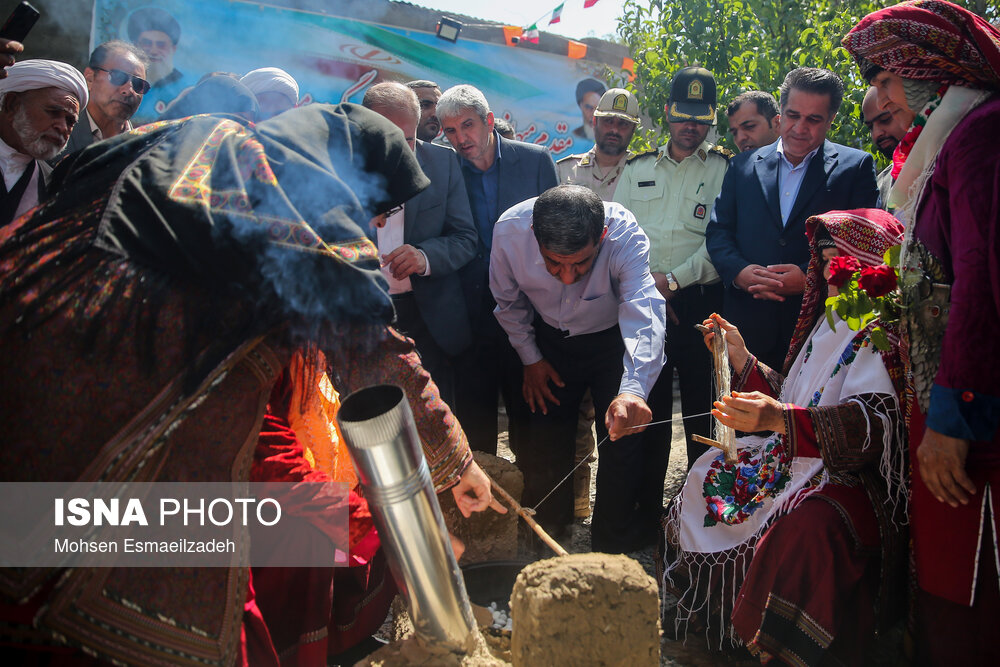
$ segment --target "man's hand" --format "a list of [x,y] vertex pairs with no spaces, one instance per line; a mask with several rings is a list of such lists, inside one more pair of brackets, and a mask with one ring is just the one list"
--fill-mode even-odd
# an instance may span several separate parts
[[758,284],[759,279],[756,273],[757,270],[764,270],[763,266],[756,264],[748,264],[739,272],[734,281],[736,287],[744,291],[750,292],[750,288]]
[[465,546],[463,542],[450,532],[448,533],[452,548],[456,561],[460,560],[465,550]]
[[490,479],[475,462],[472,462],[462,475],[458,484],[451,489],[457,505],[464,517],[468,518],[472,512],[480,512],[490,508],[502,514],[507,513],[507,509],[492,496]]
[[744,432],[768,431],[784,434],[786,429],[784,421],[782,404],[774,398],[756,391],[747,393],[734,391],[728,396],[723,396],[721,400],[713,403],[712,415],[725,425]]
[[755,264],[749,264],[740,271],[734,282],[737,287],[749,293],[756,299],[780,301],[785,301],[785,296],[804,293],[805,285],[805,276],[801,269],[795,264],[776,264],[765,267]]
[[605,417],[605,423],[610,439],[614,441],[625,436],[644,431],[646,426],[652,419],[651,411],[644,399],[636,395],[628,393],[620,393],[610,404]]
[[947,503],[953,508],[969,503],[969,495],[976,494],[976,488],[966,473],[965,464],[969,446],[968,441],[951,437],[926,428],[917,453],[921,478],[938,501]]
[[556,386],[564,387],[565,385],[558,373],[546,360],[542,359],[536,363],[524,366],[522,392],[525,400],[533,414],[539,408],[544,416],[547,412],[546,399],[556,405],[560,405],[548,384],[550,379]]
[[411,245],[405,244],[397,248],[383,258],[382,266],[388,266],[393,277],[397,280],[402,280],[413,274],[422,275],[426,269],[426,261],[423,253]]
[[19,42],[0,38],[0,69],[0,78],[5,78],[7,74],[6,68],[14,64],[16,60],[14,56],[23,52],[23,45]]
[[796,264],[777,264],[755,269],[756,284],[749,287],[747,291],[759,299],[783,301],[785,296],[804,293],[805,284],[805,276],[801,269]]

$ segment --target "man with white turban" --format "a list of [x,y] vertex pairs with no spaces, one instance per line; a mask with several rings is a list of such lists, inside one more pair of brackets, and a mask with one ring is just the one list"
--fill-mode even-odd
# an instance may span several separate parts
[[240,82],[252,91],[257,98],[260,108],[259,121],[268,119],[296,106],[298,102],[299,87],[295,79],[282,69],[274,67],[267,67],[251,71],[241,78]]
[[3,174],[4,191],[0,211],[0,225],[5,225],[45,199],[46,180],[51,169],[44,161],[52,158],[64,148],[81,111],[89,101],[87,83],[82,73],[70,65],[57,61],[36,59],[19,62],[7,69],[7,76],[0,81],[0,168]]

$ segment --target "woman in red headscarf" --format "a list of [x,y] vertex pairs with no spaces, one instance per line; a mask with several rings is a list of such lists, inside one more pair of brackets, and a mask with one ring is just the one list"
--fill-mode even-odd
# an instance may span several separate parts
[[851,261],[851,266],[871,267],[881,264],[884,252],[901,241],[902,228],[892,216],[881,210],[833,211],[805,222],[811,250],[803,304],[782,375],[759,362],[747,349],[736,327],[715,315],[710,323],[725,330],[735,392],[716,403],[715,418],[740,432],[738,462],[730,465],[714,449],[699,458],[669,512],[665,586],[679,597],[677,619],[708,624],[723,637],[738,637],[761,659],[813,665],[835,658],[844,664],[860,664],[877,628],[889,627],[901,612],[905,509],[902,373],[897,337],[886,324],[890,349],[878,352],[872,342],[877,320],[857,332],[837,315],[832,322],[823,314],[826,296],[837,293],[830,266],[834,257]]
[[889,201],[907,227],[901,266],[904,303],[904,343],[909,356],[908,377],[911,392],[912,530],[917,593],[913,627],[917,658],[933,664],[998,664],[1000,649],[991,632],[1000,613],[999,553],[997,547],[1000,474],[1000,396],[996,380],[1000,351],[993,340],[1000,324],[1000,155],[995,138],[1000,121],[1000,32],[978,16],[948,2],[921,0],[890,7],[866,16],[843,40],[867,79],[880,90],[880,105],[896,100],[918,115],[894,155],[895,184]]

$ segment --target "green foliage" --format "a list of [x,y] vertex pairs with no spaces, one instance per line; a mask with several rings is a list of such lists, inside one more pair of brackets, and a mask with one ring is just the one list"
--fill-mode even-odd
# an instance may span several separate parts
[[[687,65],[700,65],[712,71],[717,81],[720,112],[718,129],[725,145],[738,152],[728,133],[725,105],[737,95],[751,89],[764,90],[778,96],[778,89],[787,72],[799,66],[825,67],[837,73],[845,83],[845,99],[829,135],[836,142],[873,151],[870,135],[860,119],[860,105],[868,87],[840,40],[864,15],[895,2],[891,0],[651,0],[626,0],[618,30],[634,54],[636,80],[629,84],[656,125],[666,130],[665,106],[673,73]],[[966,6],[990,19],[998,15],[997,0],[958,0],[958,4]],[[657,130],[649,129],[634,138],[634,151],[657,144]]]

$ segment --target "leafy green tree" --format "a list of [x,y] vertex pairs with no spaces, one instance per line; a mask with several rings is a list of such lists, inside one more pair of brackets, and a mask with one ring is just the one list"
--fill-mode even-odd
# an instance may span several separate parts
[[[800,66],[824,67],[838,74],[845,83],[845,100],[830,132],[830,139],[843,144],[871,150],[870,134],[860,120],[860,105],[869,84],[862,80],[852,58],[840,44],[842,38],[865,14],[894,3],[890,0],[652,0],[627,0],[619,24],[619,31],[633,53],[636,79],[629,84],[649,117],[665,131],[667,127],[664,110],[672,77],[683,66],[700,65],[712,71],[717,81],[719,107],[719,135],[730,148],[737,150],[729,138],[725,106],[739,93],[754,89],[768,91],[778,97],[778,88],[788,71]],[[1000,16],[997,0],[958,1],[991,21]],[[659,144],[658,131],[652,127],[633,140],[634,150]]]

